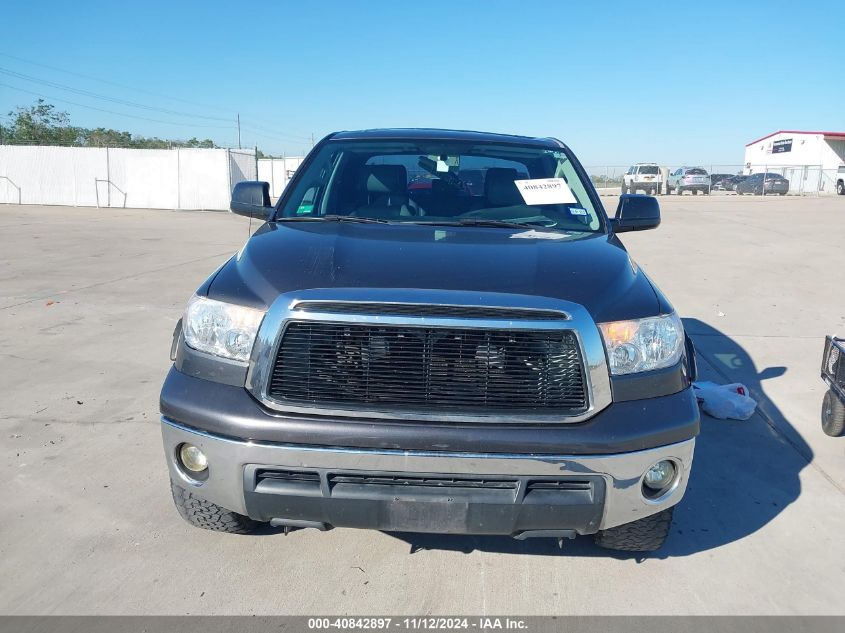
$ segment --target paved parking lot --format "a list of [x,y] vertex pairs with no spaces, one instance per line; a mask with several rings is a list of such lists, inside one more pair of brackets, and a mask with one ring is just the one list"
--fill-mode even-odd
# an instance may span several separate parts
[[655,556],[637,557],[600,550],[586,537],[567,543],[561,552],[552,540],[426,536],[337,529],[326,533],[304,530],[286,536],[270,531],[247,537],[197,531],[181,521],[170,499],[157,419],[158,388],[167,370],[171,331],[188,297],[204,278],[247,239],[249,220],[222,213],[0,206],[0,446],[0,614],[94,614],[198,613],[283,614],[613,614],[674,613],[845,614],[845,439],[830,439],[820,431],[819,411],[823,388],[817,372],[824,334],[845,331],[845,307],[838,293],[845,256],[835,232],[845,212],[845,198],[671,197],[661,197],[665,220],[659,230],[622,236],[631,253],[676,305],[699,348],[704,379],[745,382],[760,401],[760,412],[746,423],[704,419],[691,484],[666,547]]

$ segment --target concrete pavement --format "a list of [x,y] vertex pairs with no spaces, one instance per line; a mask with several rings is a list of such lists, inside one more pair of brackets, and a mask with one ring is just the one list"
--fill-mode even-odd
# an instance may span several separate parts
[[661,197],[665,220],[658,230],[622,236],[630,251],[677,307],[699,348],[704,379],[745,382],[760,400],[760,413],[745,423],[704,419],[691,484],[666,547],[655,556],[637,557],[597,549],[587,537],[566,544],[562,553],[553,541],[396,534],[339,529],[324,533],[302,530],[285,537],[271,530],[249,537],[204,532],[184,524],[171,504],[158,426],[157,395],[167,369],[171,330],[191,292],[248,237],[249,220],[222,213],[0,206],[0,507],[0,614],[651,614],[845,614],[845,440],[823,435],[818,418],[823,386],[817,373],[824,334],[845,331],[845,307],[835,292],[845,256],[832,229],[845,209],[844,198]]

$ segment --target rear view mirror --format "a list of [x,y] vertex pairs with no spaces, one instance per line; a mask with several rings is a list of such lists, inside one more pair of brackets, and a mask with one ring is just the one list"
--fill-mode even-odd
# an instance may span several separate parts
[[656,228],[660,223],[660,213],[659,204],[656,198],[650,196],[635,194],[623,194],[620,198],[615,217],[611,221],[615,233],[644,230]]
[[243,181],[236,184],[232,192],[230,207],[231,211],[239,215],[267,220],[273,210],[271,203],[269,191],[269,183],[261,181]]

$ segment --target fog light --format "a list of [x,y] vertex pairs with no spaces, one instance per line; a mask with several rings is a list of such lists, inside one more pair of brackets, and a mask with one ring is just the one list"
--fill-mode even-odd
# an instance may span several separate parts
[[675,468],[672,462],[667,460],[662,460],[651,467],[645,474],[643,481],[646,487],[652,490],[657,491],[661,490],[669,486],[675,478]]
[[204,472],[208,466],[208,461],[206,455],[197,447],[187,443],[182,445],[179,451],[179,457],[182,464],[187,470],[196,473]]

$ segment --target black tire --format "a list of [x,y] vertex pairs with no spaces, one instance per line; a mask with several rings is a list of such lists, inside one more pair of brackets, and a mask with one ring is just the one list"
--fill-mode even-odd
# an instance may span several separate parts
[[670,531],[674,507],[671,507],[656,514],[619,526],[597,532],[594,538],[596,545],[608,549],[636,552],[648,552],[657,550],[663,545]]
[[246,516],[237,513],[195,496],[188,490],[180,486],[171,479],[171,490],[174,503],[179,513],[185,521],[196,527],[208,530],[239,534],[250,534],[257,526],[257,522]]
[[845,431],[845,407],[836,395],[829,390],[825,394],[823,401],[821,415],[822,429],[828,436],[835,437],[841,437]]
[[677,193],[679,196],[683,195],[683,190],[679,185],[676,189]]
[[662,195],[662,185],[658,185],[657,188],[657,193],[658,195]]
[[692,191],[693,195],[698,195],[699,191],[698,189],[693,189]]
[[845,195],[845,181],[839,180],[841,181],[838,181],[836,186],[836,190],[839,195]]

